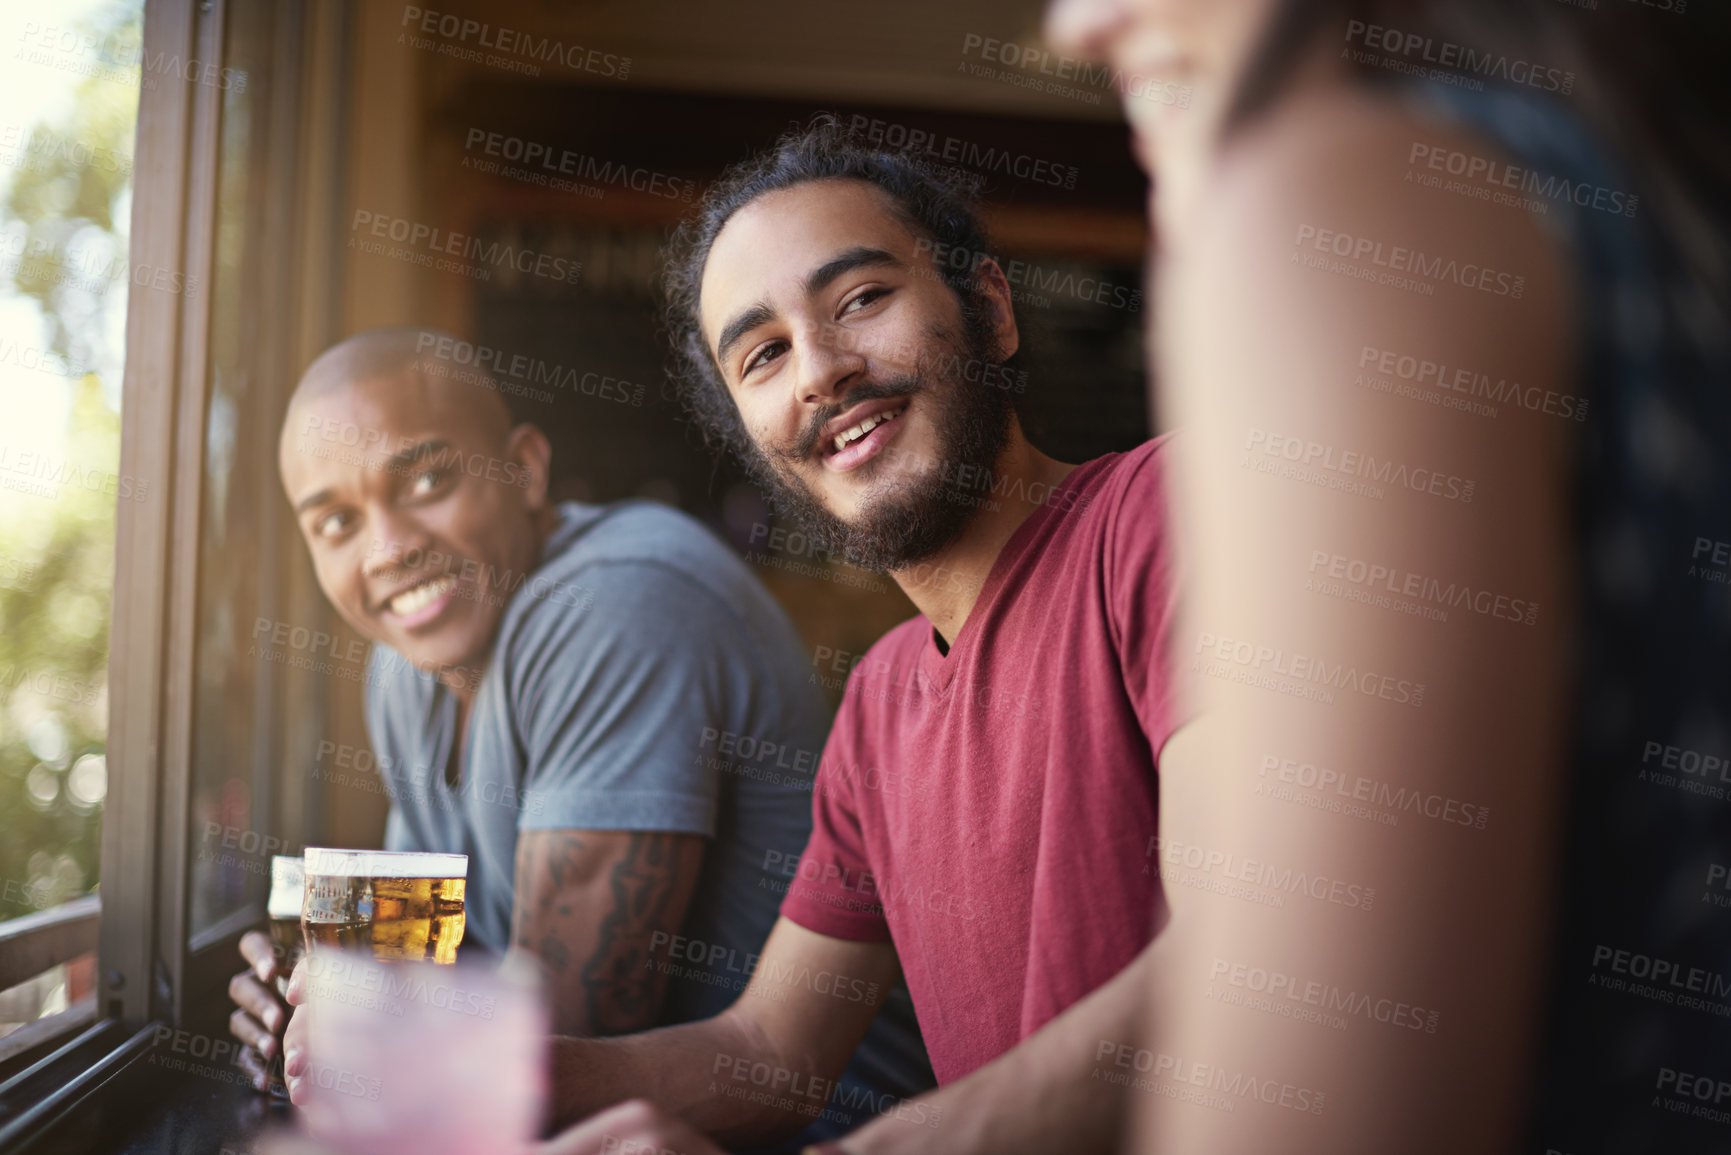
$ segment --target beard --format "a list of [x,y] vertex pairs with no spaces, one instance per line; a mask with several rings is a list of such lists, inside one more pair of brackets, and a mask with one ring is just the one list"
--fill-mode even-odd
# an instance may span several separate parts
[[[969,317],[959,339],[941,330],[931,331],[938,352],[922,357],[915,373],[891,379],[864,381],[849,390],[840,403],[816,410],[801,437],[788,449],[756,449],[747,465],[755,481],[766,490],[773,507],[850,564],[876,572],[892,572],[924,561],[954,542],[975,513],[980,497],[952,477],[982,479],[987,485],[1009,439],[1014,409],[1005,391],[987,382],[988,373],[966,371],[995,363],[992,335],[983,321]],[[924,462],[914,477],[872,483],[855,518],[845,521],[831,512],[792,469],[792,464],[809,460],[826,424],[860,401],[922,396],[930,406],[937,446],[935,458]],[[893,448],[880,455],[879,461],[894,454]]]

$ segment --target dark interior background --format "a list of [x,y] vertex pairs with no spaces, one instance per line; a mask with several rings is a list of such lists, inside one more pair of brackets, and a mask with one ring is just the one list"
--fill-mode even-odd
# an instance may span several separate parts
[[[974,190],[1001,263],[1023,262],[1024,277],[1011,276],[1023,343],[1012,364],[1027,382],[1017,401],[1032,442],[1063,461],[1078,462],[1141,443],[1153,428],[1142,366],[1141,260],[1146,246],[1146,182],[1134,162],[1115,93],[1104,84],[1047,83],[1076,66],[1040,56],[1041,0],[884,0],[868,8],[795,0],[582,0],[442,0],[439,13],[571,48],[629,62],[628,74],[521,53],[471,53],[480,41],[405,29],[404,8],[354,4],[332,19],[328,47],[304,64],[310,132],[329,143],[322,168],[289,170],[311,196],[307,339],[295,371],[332,340],[379,325],[432,325],[568,383],[546,399],[509,395],[519,418],[543,426],[554,445],[555,494],[584,502],[655,499],[689,512],[737,550],[788,613],[806,646],[816,682],[838,703],[847,664],[916,610],[891,580],[831,560],[790,526],[779,525],[733,461],[710,454],[667,390],[657,280],[666,237],[723,169],[826,113],[874,144],[944,168]],[[367,746],[354,686],[309,682],[294,726],[311,756],[303,795],[286,794],[280,806],[329,845],[372,845],[383,825],[386,798],[326,774],[314,743]],[[565,284],[495,266],[473,277],[354,244],[361,211],[583,262],[580,278]],[[565,188],[474,146],[478,137],[512,141],[677,183],[676,197],[574,172]],[[297,541],[288,541],[289,570],[306,589],[303,607],[281,615],[349,637],[312,587]],[[221,809],[222,759],[214,759],[200,807]],[[1020,66],[986,60],[985,44],[1012,45]],[[605,395],[580,387],[586,374],[616,382]],[[261,402],[257,422],[274,427],[281,410]],[[210,750],[239,748],[239,732]],[[1091,300],[1080,283],[1109,286]]]
[[[995,149],[1076,170],[1072,189],[989,169],[970,171],[988,220],[1013,212],[1022,237],[994,243],[997,254],[1039,269],[1040,284],[1074,285],[1091,277],[1115,287],[1092,301],[1078,291],[1040,292],[1029,284],[1017,307],[1024,345],[1012,364],[1027,376],[1018,404],[1025,427],[1038,448],[1073,463],[1134,446],[1149,435],[1142,357],[1141,271],[1119,244],[1116,251],[1036,225],[1048,210],[1137,214],[1146,200],[1146,182],[1129,155],[1125,126],[905,107],[715,96],[536,85],[530,98],[523,85],[475,75],[428,111],[429,152],[447,181],[473,127],[706,186],[729,164],[770,146],[783,133],[827,112],[851,126],[866,121],[898,126],[882,139],[901,141],[905,131],[968,142],[976,157]],[[559,389],[553,402],[513,399],[519,417],[541,425],[554,443],[556,486],[561,497],[598,502],[645,496],[676,505],[702,520],[754,560],[762,558],[771,515],[733,461],[708,452],[667,388],[657,284],[661,247],[686,200],[646,206],[608,186],[600,199],[490,174],[473,193],[469,227],[482,236],[513,235],[538,250],[569,254],[585,263],[579,283],[559,286],[535,277],[479,284],[473,296],[473,341],[580,374],[596,372],[643,388],[640,406]],[[913,608],[885,581],[861,590],[857,573],[835,582],[763,563],[759,570],[812,643],[858,653]],[[835,568],[822,558],[795,552],[800,567]]]

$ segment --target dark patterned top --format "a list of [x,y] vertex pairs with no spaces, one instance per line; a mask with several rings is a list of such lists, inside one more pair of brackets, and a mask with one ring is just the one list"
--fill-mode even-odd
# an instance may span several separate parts
[[1525,1152],[1731,1152],[1731,700],[1731,378],[1726,319],[1694,283],[1637,172],[1591,135],[1564,101],[1535,95],[1446,91],[1425,91],[1418,99],[1496,144],[1533,172],[1523,191],[1566,249],[1577,288],[1581,366],[1577,391],[1590,405],[1579,427],[1574,499],[1580,608],[1568,824],[1540,1068]]

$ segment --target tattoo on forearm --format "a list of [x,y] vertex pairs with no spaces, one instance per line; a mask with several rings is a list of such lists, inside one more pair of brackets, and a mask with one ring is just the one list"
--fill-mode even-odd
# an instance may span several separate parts
[[688,843],[682,837],[656,833],[633,832],[625,856],[611,868],[609,882],[614,904],[599,928],[596,950],[585,966],[581,976],[591,1023],[600,1035],[616,1034],[647,1027],[657,1012],[666,977],[650,964],[649,949],[653,931],[666,925],[680,885]]
[[535,947],[536,953],[546,967],[555,974],[563,975],[569,964],[569,949],[561,938],[554,934],[547,934],[542,936],[540,943]]
[[546,872],[546,882],[534,877],[535,868],[528,839],[520,840],[517,851],[516,876],[518,888],[528,886],[535,896],[533,925],[543,930],[538,942],[530,942],[531,925],[525,925],[524,910],[520,905],[515,909],[512,944],[529,947],[553,974],[563,975],[569,966],[570,950],[562,936],[547,929],[557,925],[552,920],[553,913],[567,917],[572,914],[570,905],[559,901],[567,881],[575,882],[580,872],[580,858],[588,850],[582,838],[572,834],[559,834],[555,844],[548,848],[541,866]]
[[560,840],[556,849],[548,855],[547,868],[552,885],[551,889],[542,893],[540,903],[543,910],[550,905],[565,884],[568,873],[574,881],[580,867],[579,858],[587,849],[582,839],[575,835],[565,834],[558,836]]
[[663,970],[654,966],[649,947],[655,930],[677,930],[702,850],[701,843],[680,834],[632,832],[604,879],[595,876],[594,847],[572,833],[546,834],[519,841],[516,874],[520,902],[515,907],[511,941],[536,953],[555,987],[556,1031],[610,1036],[652,1026],[668,979]]

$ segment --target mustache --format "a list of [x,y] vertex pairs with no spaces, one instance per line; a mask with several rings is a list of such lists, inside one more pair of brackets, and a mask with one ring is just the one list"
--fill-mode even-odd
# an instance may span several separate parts
[[841,401],[833,405],[822,406],[815,410],[799,436],[789,446],[775,450],[776,456],[791,461],[802,461],[810,457],[823,437],[823,428],[847,409],[864,402],[914,395],[925,388],[925,382],[918,375],[906,375],[880,382],[874,381],[863,382],[849,390]]

